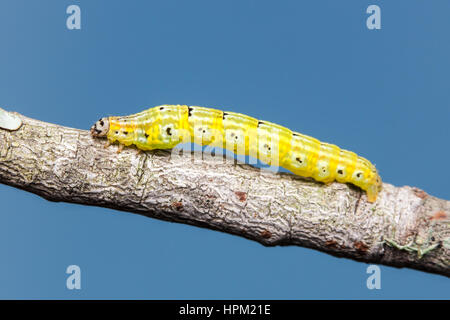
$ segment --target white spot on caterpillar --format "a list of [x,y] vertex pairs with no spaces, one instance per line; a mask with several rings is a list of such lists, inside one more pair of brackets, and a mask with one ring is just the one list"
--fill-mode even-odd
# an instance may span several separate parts
[[240,145],[245,143],[245,139],[243,131],[234,129],[232,130],[226,130],[225,134],[226,138],[226,141],[227,145],[233,146],[234,145]]
[[292,157],[291,159],[293,166],[300,169],[301,168],[305,168],[307,165],[307,158],[305,154],[297,153],[292,153]]
[[321,178],[325,178],[329,176],[330,174],[329,167],[329,163],[328,161],[320,160],[317,162],[317,166],[318,172],[317,176]]
[[160,139],[164,142],[169,142],[174,141],[179,139],[178,132],[179,131],[175,129],[173,124],[169,124],[163,127],[162,126],[161,135],[162,139]]
[[364,176],[363,172],[359,170],[355,170],[353,174],[353,180],[358,181],[359,181],[363,180]]
[[143,135],[139,135],[138,138],[138,142],[142,144],[144,144],[148,142],[148,138],[147,138]]
[[337,176],[341,178],[345,177],[347,173],[345,167],[341,165],[338,165],[336,170]]
[[272,153],[271,142],[266,140],[260,140],[259,143],[259,154],[268,157],[270,157],[271,153]]
[[213,140],[213,136],[212,131],[208,126],[207,124],[200,124],[200,123],[194,125],[194,131],[193,129],[194,138],[194,142],[199,144],[201,145],[205,145],[209,144]]

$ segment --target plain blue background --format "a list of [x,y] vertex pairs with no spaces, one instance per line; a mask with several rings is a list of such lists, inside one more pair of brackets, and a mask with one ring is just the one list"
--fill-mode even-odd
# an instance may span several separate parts
[[[397,185],[414,185],[440,198],[450,199],[449,147],[450,133],[450,1],[248,1],[166,1],[82,1],[76,0],[32,1],[2,0],[0,4],[0,106],[38,119],[87,130],[100,116],[131,114],[159,104],[184,104],[208,106],[239,112],[276,123],[354,151],[375,162],[384,181]],[[52,203],[26,192],[0,185],[0,298],[345,298],[450,298],[450,281],[445,277],[407,269],[398,269],[382,266],[382,290],[366,289],[367,265],[299,247],[266,248],[257,243],[227,234],[179,224],[164,222],[108,209],[61,203]],[[82,272],[82,290],[67,291],[65,269],[70,264],[80,265]],[[82,30],[66,29],[66,7],[77,3],[82,9]],[[366,7],[377,3],[382,9],[382,30],[366,29]]]

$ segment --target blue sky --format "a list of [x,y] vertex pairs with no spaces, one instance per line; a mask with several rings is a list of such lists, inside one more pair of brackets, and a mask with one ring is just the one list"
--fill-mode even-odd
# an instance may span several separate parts
[[[250,1],[161,1],[3,0],[0,5],[0,106],[34,118],[76,128],[87,129],[101,116],[130,114],[158,104],[183,104],[207,106],[244,113],[260,119],[267,120],[356,152],[376,163],[383,180],[398,186],[414,185],[437,197],[450,199],[448,160],[450,156],[450,80],[449,2],[443,1]],[[412,270],[381,266],[382,290],[367,290],[367,264],[342,259],[301,247],[264,247],[257,243],[231,235],[190,226],[160,221],[109,209],[50,202],[23,191],[0,185],[0,298],[174,298],[245,298],[286,299],[321,298],[449,298],[450,284],[448,278]],[[80,265],[82,273],[82,290],[67,290],[65,269],[72,264]],[[372,4],[381,6],[381,30],[368,30],[366,8]],[[74,3],[81,8],[81,30],[68,30],[66,8]]]

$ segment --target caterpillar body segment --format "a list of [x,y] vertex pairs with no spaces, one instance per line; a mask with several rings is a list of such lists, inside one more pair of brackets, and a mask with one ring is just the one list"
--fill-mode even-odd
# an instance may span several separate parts
[[176,105],[164,105],[148,109],[139,113],[127,116],[102,118],[91,127],[91,135],[98,137],[106,137],[109,143],[118,142],[122,145],[127,146],[134,144],[139,150],[170,149],[183,142],[194,142],[202,146],[209,145],[215,147],[219,147],[232,151],[238,155],[252,156],[267,164],[284,167],[299,176],[308,177],[327,184],[336,181],[343,183],[351,183],[366,191],[368,202],[375,202],[382,185],[381,180],[374,165],[367,160],[350,151],[344,150],[334,145],[322,142],[314,138],[290,130],[282,126],[266,121],[261,121],[243,114],[232,112],[225,112],[215,109],[196,106]]

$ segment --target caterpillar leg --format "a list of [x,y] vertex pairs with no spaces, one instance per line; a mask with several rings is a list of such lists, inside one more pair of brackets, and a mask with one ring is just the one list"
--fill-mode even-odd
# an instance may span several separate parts
[[107,141],[104,146],[105,149],[109,147],[111,145],[110,141]]
[[367,198],[368,202],[374,203],[376,201],[378,193],[378,190],[376,186],[371,186],[366,190],[367,194]]
[[124,145],[123,144],[119,144],[117,152],[117,154],[119,154],[123,151],[124,147]]

